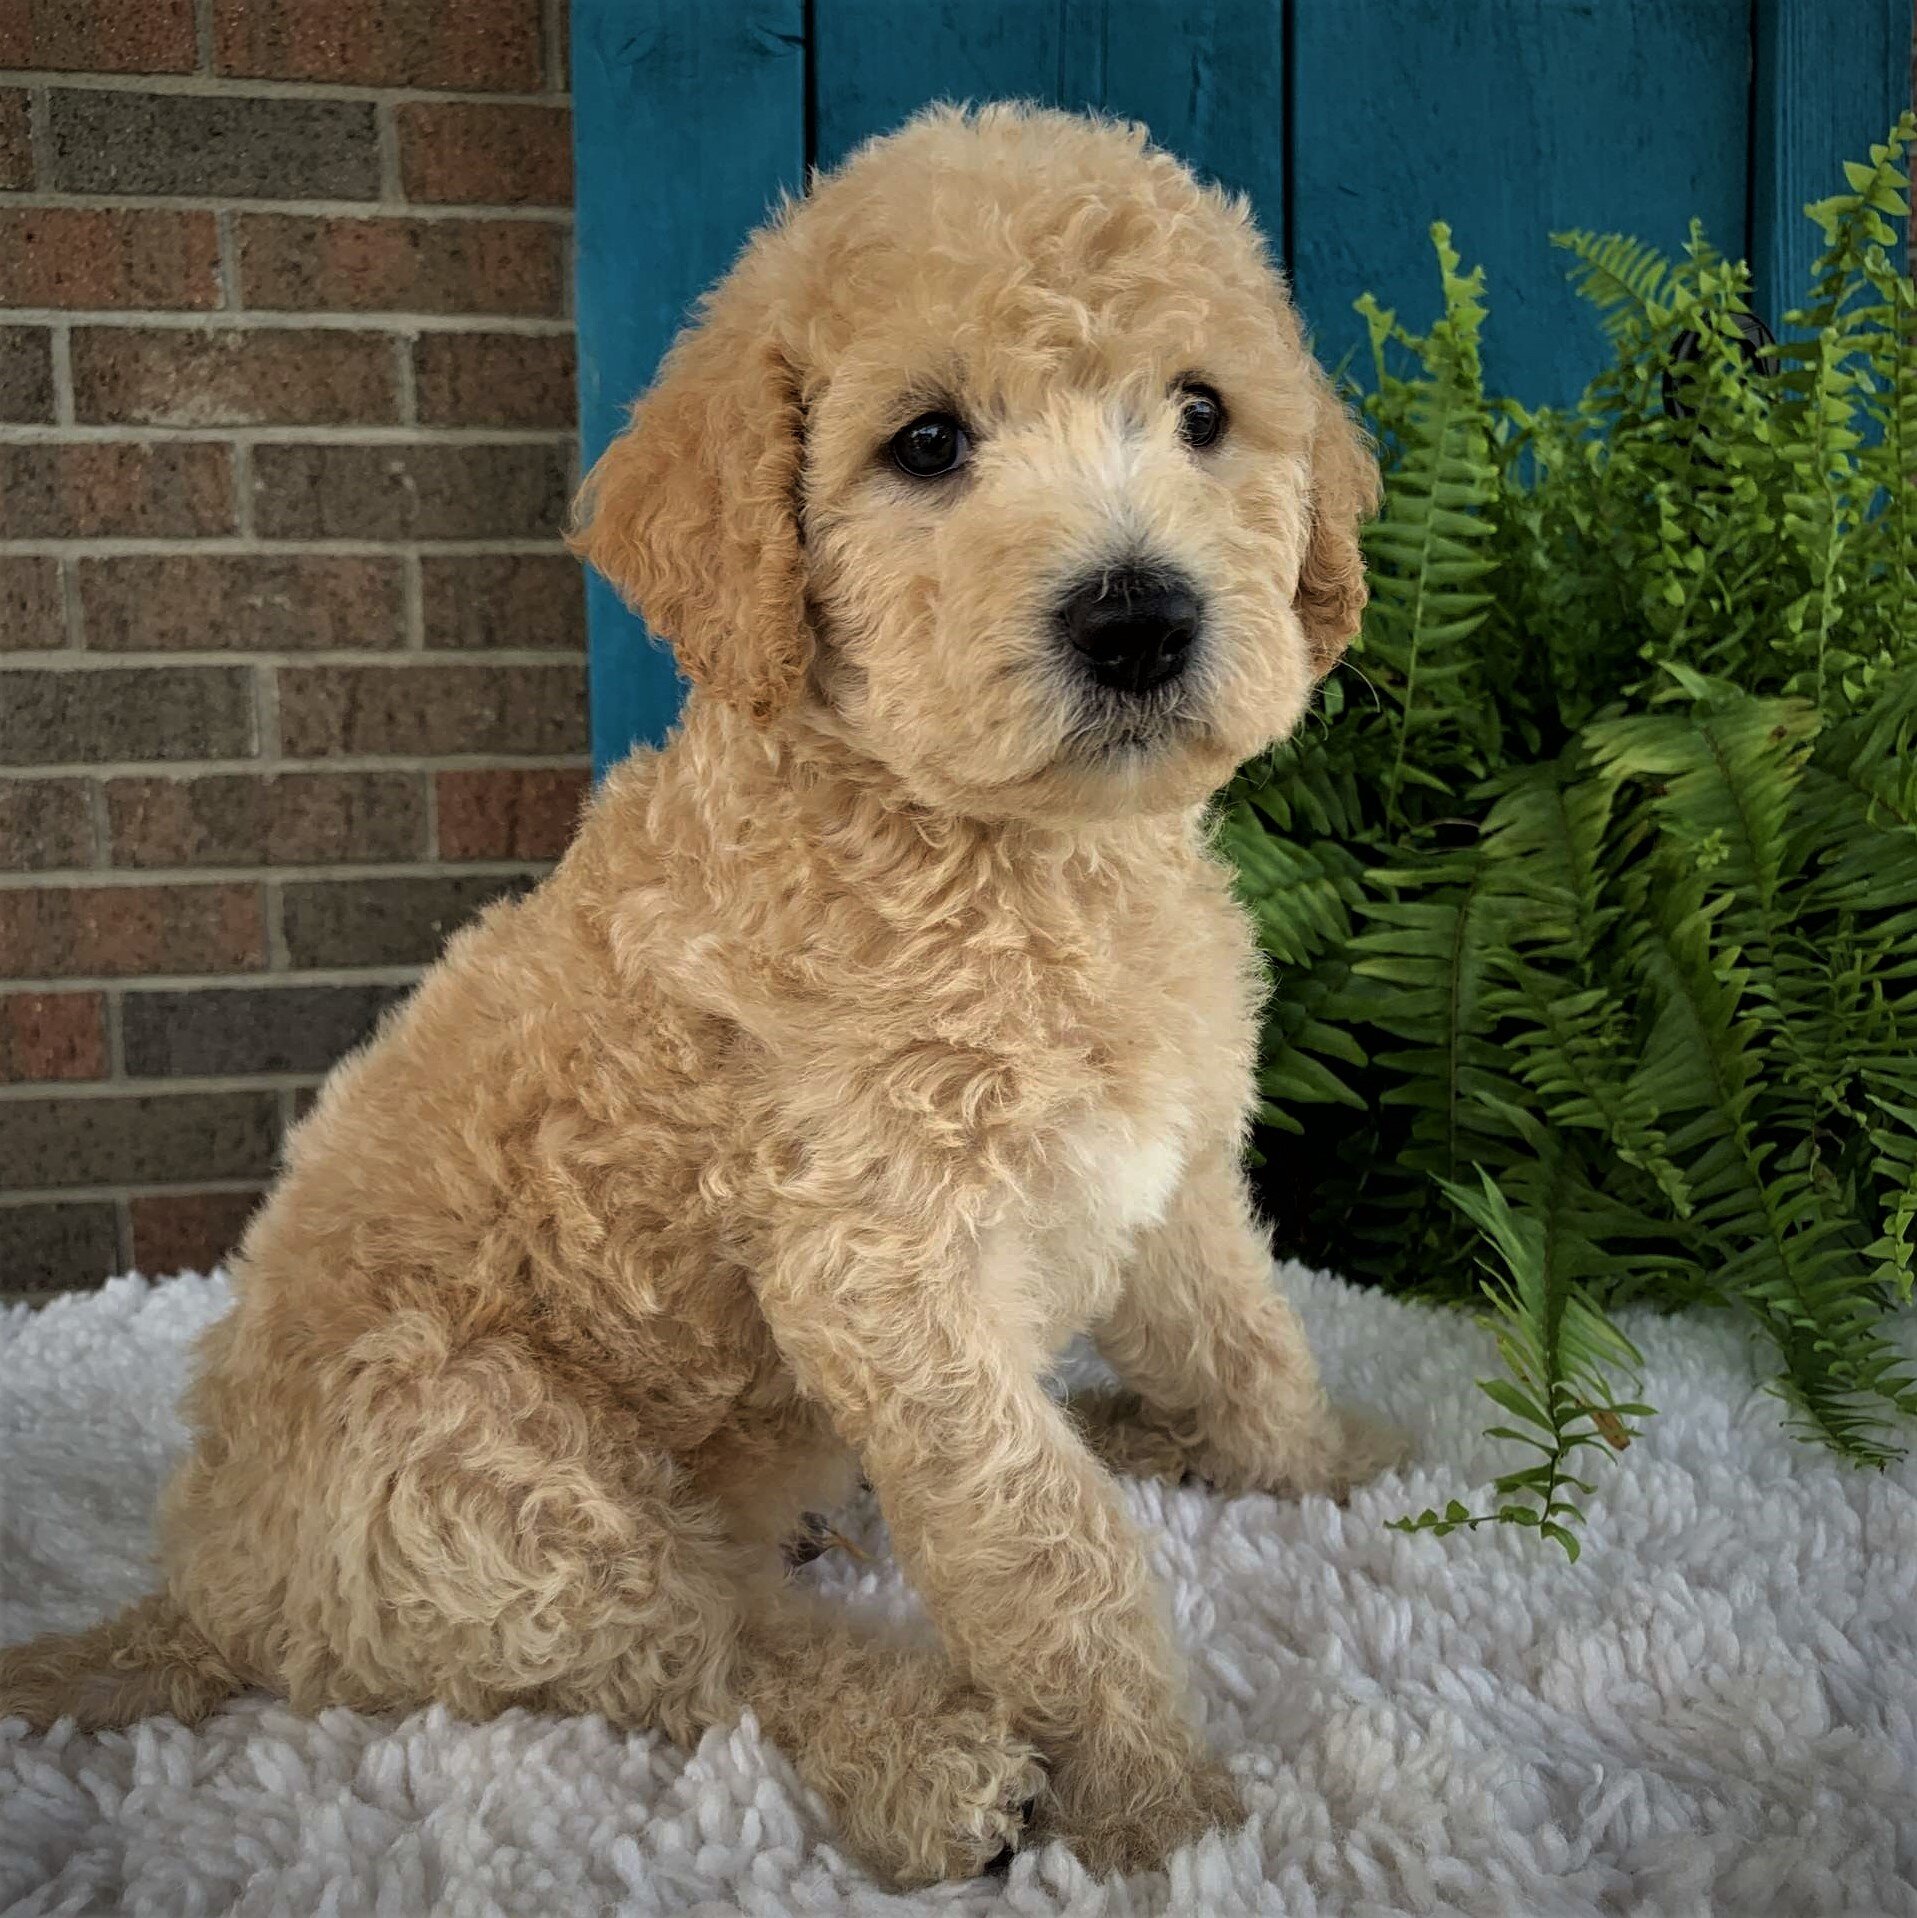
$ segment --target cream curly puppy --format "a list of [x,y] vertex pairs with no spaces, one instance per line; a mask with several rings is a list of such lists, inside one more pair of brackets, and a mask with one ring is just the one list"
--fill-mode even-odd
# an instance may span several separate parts
[[[1108,1468],[1162,1471],[1280,1493],[1336,1490],[1380,1461],[1364,1427],[1329,1410],[1240,1178],[1262,979],[1250,929],[1205,838],[1204,802],[1239,762],[1291,729],[1365,601],[1357,531],[1377,483],[1246,212],[1125,127],[1004,107],[931,113],[863,151],[752,239],[585,485],[578,546],[672,642],[695,688],[676,737],[613,775],[552,878],[468,928],[373,1043],[335,1072],[243,1243],[232,1313],[206,1336],[188,1406],[195,1442],[163,1505],[160,1592],[98,1629],[0,1657],[0,1710],[100,1727],[162,1710],[190,1719],[250,1685],[317,1707],[591,1712],[688,1741],[750,1707],[871,1866],[905,1884],[974,1872],[1020,1840],[1028,1808],[1101,1873],[1145,1866],[1241,1809],[1187,1720],[1172,1643]],[[864,1473],[936,1635],[881,1641],[795,1593],[780,1546]],[[1062,1343],[1088,1328],[1129,1392],[1067,1410],[1041,1383]]]

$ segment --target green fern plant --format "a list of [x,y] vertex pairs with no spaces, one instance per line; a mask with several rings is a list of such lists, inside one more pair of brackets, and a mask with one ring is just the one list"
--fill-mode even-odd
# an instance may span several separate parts
[[1217,823],[1273,966],[1255,1159],[1285,1249],[1436,1300],[1487,1309],[1506,1374],[1480,1383],[1505,1420],[1493,1433],[1527,1449],[1482,1513],[1455,1501],[1402,1522],[1413,1530],[1521,1523],[1576,1554],[1585,1456],[1623,1451],[1652,1411],[1635,1396],[1640,1359],[1611,1316],[1626,1301],[1740,1311],[1769,1343],[1787,1418],[1860,1464],[1892,1457],[1917,1387],[1884,1331],[1917,1269],[1917,295],[1899,264],[1909,117],[1811,214],[1825,238],[1809,292],[1775,346],[1752,349],[1748,272],[1694,231],[1675,259],[1619,235],[1560,234],[1574,283],[1597,310],[1612,358],[1572,410],[1533,409],[1486,394],[1479,351],[1485,285],[1435,227],[1441,315],[1422,335],[1365,298],[1373,368],[1363,404],[1387,471],[1386,507],[1366,536],[1374,592],[1361,635],[1300,736],[1240,772]]

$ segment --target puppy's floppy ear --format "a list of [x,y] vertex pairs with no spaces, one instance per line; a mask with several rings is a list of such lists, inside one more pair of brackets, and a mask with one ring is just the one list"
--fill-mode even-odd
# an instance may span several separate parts
[[1366,440],[1327,378],[1320,374],[1315,379],[1318,416],[1310,453],[1312,498],[1310,533],[1294,602],[1307,636],[1314,671],[1321,677],[1330,670],[1357,631],[1368,596],[1359,535],[1362,523],[1376,511],[1381,495],[1380,473]]
[[571,545],[612,583],[656,633],[669,640],[687,677],[764,724],[789,701],[802,682],[811,658],[796,496],[802,462],[801,411],[795,378],[773,336],[765,301],[752,298],[744,273],[737,270],[710,295],[698,321],[679,336],[633,413],[628,430],[609,446],[584,481],[575,508]]

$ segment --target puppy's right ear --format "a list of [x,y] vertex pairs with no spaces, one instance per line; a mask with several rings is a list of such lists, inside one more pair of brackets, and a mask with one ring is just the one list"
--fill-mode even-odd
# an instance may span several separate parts
[[1368,596],[1360,535],[1362,524],[1376,512],[1381,500],[1380,471],[1369,444],[1328,378],[1316,371],[1313,380],[1318,416],[1311,447],[1311,527],[1295,601],[1309,645],[1313,670],[1320,679],[1329,672],[1357,631]]
[[622,435],[612,442],[587,476],[576,503],[570,545],[608,579],[674,651],[688,678],[764,724],[788,702],[802,683],[814,649],[806,614],[796,495],[801,475],[801,409],[794,376],[774,338],[763,301],[751,298],[744,272],[737,270],[709,296],[698,320],[679,336]]

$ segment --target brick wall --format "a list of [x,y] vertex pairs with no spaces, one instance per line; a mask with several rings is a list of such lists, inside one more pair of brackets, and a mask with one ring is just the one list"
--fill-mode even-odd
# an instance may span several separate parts
[[279,1135],[323,1074],[480,903],[529,884],[563,845],[585,785],[581,582],[554,537],[575,472],[563,0],[0,0],[0,1289],[30,1290],[207,1263],[226,1250],[272,1169]]

